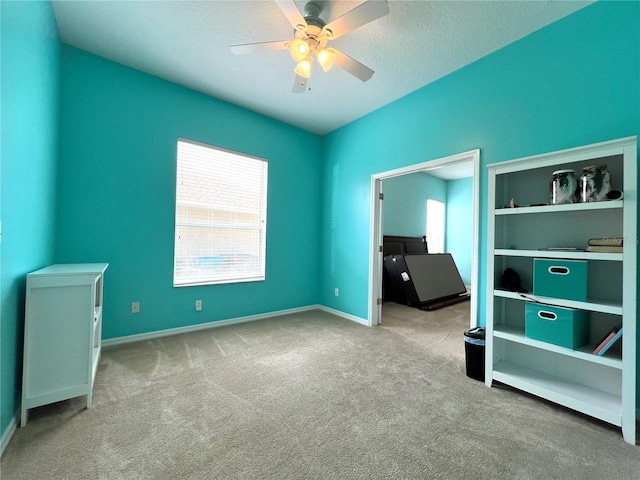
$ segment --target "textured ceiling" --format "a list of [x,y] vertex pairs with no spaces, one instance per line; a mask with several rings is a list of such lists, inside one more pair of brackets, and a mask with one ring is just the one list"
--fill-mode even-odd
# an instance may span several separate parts
[[[239,56],[230,52],[229,45],[291,39],[294,30],[273,0],[179,1],[83,1],[53,1],[53,10],[63,42],[106,58],[319,134],[325,134],[448,74],[591,3],[587,1],[389,1],[389,14],[334,40],[332,45],[376,71],[366,84],[336,67],[326,73],[316,66],[310,81],[311,90],[303,94],[292,94],[295,62],[286,50]],[[361,1],[315,1],[324,4],[322,19],[329,21],[362,3]],[[306,2],[296,1],[302,12]]]

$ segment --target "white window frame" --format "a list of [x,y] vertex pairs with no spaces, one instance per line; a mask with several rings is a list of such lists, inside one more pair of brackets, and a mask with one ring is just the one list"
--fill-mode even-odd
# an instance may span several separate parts
[[182,138],[177,139],[173,287],[264,281],[266,273],[266,231],[268,163],[265,159]]

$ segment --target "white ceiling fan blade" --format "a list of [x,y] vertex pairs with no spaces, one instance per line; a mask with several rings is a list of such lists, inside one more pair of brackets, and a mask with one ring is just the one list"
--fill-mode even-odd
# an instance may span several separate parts
[[374,73],[374,71],[340,51],[334,49],[336,56],[335,65],[351,74],[364,82],[368,81]]
[[292,91],[292,93],[304,93],[306,90],[309,79],[308,79],[296,74]]
[[350,31],[388,14],[389,10],[388,4],[386,0],[369,0],[351,10],[329,23],[325,28],[332,31],[332,38],[336,38]]
[[293,0],[274,0],[278,6],[282,11],[287,18],[294,29],[299,25],[302,25],[306,27],[307,24],[303,16],[296,5]]
[[283,40],[277,41],[256,43],[237,45],[230,46],[230,50],[237,55],[258,53],[262,52],[288,49],[289,40]]

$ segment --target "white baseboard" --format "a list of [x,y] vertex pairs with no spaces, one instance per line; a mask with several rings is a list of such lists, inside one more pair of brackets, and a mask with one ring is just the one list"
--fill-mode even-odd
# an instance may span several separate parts
[[0,458],[4,452],[17,428],[18,422],[19,413],[17,412],[11,420],[8,426],[2,435],[0,442]]
[[210,322],[145,333],[119,337],[108,339],[102,341],[102,346],[107,347],[136,342],[180,334],[241,323],[249,322],[285,315],[298,313],[322,308],[318,305],[307,306],[277,311],[260,314]]
[[279,316],[292,314],[314,310],[321,310],[326,312],[369,327],[368,320],[336,310],[331,308],[316,304],[307,306],[270,312],[262,314],[240,317],[224,320],[215,321],[194,325],[163,330],[108,339],[102,341],[102,346],[107,347],[147,340],[191,332],[236,324],[255,321]]
[[369,321],[366,319],[349,314],[345,313],[344,312],[327,307],[326,306],[318,305],[317,308],[328,313],[332,314],[363,325],[369,326]]

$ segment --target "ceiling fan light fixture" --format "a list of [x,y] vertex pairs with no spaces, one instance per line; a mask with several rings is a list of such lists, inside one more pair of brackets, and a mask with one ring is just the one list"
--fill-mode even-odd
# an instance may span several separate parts
[[304,78],[310,78],[311,72],[312,59],[310,55],[308,57],[299,62],[295,69],[295,73],[300,76]]
[[293,58],[298,62],[302,62],[309,54],[311,49],[309,44],[305,40],[297,38],[290,42],[290,52]]
[[296,5],[303,0],[274,0],[294,30],[293,39],[231,46],[231,51],[237,55],[276,50],[289,50],[291,56],[297,62],[295,67],[296,77],[292,93],[303,93],[306,89],[315,56],[325,73],[335,65],[363,82],[369,81],[374,71],[337,49],[327,47],[329,42],[353,30],[389,14],[388,0],[359,0],[359,5],[327,23],[321,16],[328,0],[305,0],[304,12]]
[[327,48],[329,49],[325,49],[319,50],[316,54],[317,58],[321,66],[326,73],[331,69],[335,62],[336,58],[335,50],[331,48]]

